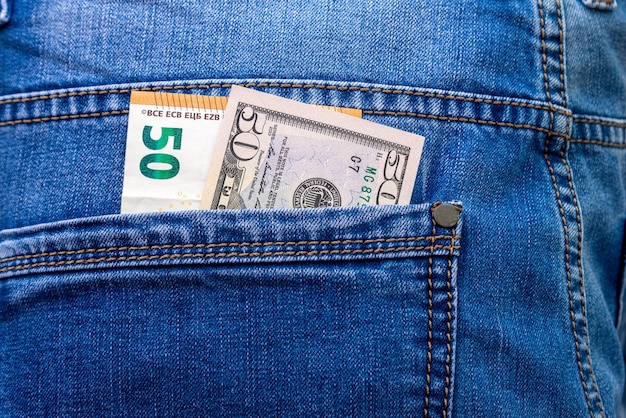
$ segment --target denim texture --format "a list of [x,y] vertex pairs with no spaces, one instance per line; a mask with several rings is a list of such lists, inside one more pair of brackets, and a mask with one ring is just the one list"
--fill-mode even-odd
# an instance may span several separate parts
[[[94,218],[4,232],[0,274],[14,278],[4,288],[0,334],[4,374],[23,378],[3,381],[0,409],[2,416],[176,416],[359,415],[404,416],[421,414],[426,401],[431,412],[440,415],[450,400],[456,315],[456,263],[461,223],[454,230],[437,228],[431,221],[430,205],[361,210],[199,212],[168,216],[156,214]],[[429,386],[429,397],[424,398],[424,386]],[[311,221],[324,226],[312,229]],[[38,391],[31,383],[36,375]]]
[[[624,293],[626,217],[626,8],[614,1],[550,0],[495,2],[381,0],[377,2],[304,1],[284,2],[113,2],[10,1],[10,19],[0,30],[0,259],[0,416],[427,416],[624,417]],[[426,139],[411,206],[296,211],[189,212],[177,214],[119,215],[128,106],[131,89],[225,96],[234,83],[309,103],[360,108],[367,119],[423,135]],[[462,205],[461,224],[453,231],[433,226],[431,209],[439,201]]]

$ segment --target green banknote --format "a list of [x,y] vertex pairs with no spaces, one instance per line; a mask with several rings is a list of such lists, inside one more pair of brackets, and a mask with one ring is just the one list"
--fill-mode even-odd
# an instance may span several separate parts
[[405,204],[410,202],[424,141],[422,136],[257,91],[235,86],[231,91],[212,157],[202,196],[201,209],[271,208],[297,208],[394,204]]

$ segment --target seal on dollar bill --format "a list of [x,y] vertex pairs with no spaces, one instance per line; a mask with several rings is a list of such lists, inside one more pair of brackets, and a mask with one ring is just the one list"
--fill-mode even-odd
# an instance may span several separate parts
[[333,184],[327,180],[320,178],[311,178],[301,183],[296,189],[293,196],[293,204],[294,208],[313,208],[324,207],[341,206],[341,197],[338,188]]

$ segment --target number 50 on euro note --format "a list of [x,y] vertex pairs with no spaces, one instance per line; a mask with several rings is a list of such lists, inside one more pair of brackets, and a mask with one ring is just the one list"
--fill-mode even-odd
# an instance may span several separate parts
[[394,204],[406,204],[410,202],[424,141],[424,137],[382,125],[234,85],[230,94],[202,195],[201,209],[268,208],[297,208]]

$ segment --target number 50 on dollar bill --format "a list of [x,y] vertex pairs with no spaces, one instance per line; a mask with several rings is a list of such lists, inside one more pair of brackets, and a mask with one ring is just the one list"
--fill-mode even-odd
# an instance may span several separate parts
[[421,136],[323,109],[241,87],[233,86],[217,140],[202,196],[201,209],[212,209],[352,206],[410,203],[424,141]]

